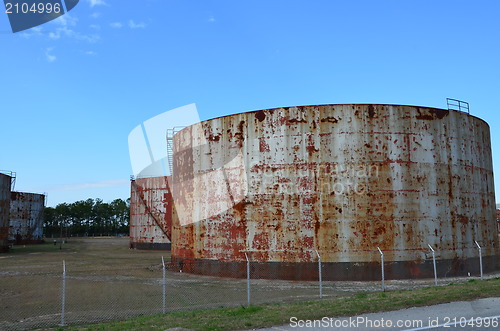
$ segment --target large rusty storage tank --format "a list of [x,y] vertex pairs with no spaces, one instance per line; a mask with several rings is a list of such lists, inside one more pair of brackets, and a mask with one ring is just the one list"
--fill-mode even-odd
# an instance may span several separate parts
[[0,252],[8,251],[8,242],[9,220],[9,215],[11,187],[11,177],[5,174],[0,173]]
[[203,274],[245,276],[246,253],[252,261],[262,262],[251,271],[255,277],[276,277],[286,279],[317,279],[317,252],[321,255],[324,279],[341,280],[380,280],[380,257],[377,246],[385,253],[385,274],[388,279],[433,277],[433,269],[429,244],[436,250],[439,277],[479,273],[478,251],[474,240],[483,247],[484,272],[500,269],[500,254],[495,219],[495,202],[489,126],[482,120],[463,112],[425,107],[397,105],[344,104],[277,108],[244,113],[208,120],[184,129],[174,136],[173,192],[175,204],[172,237],[172,258],[187,271]]
[[130,248],[143,249],[148,249],[169,250],[171,246],[170,237],[171,239],[172,200],[168,182],[169,177],[163,176],[161,177],[138,178],[131,181],[130,227]]
[[9,241],[18,244],[30,244],[43,243],[43,216],[45,204],[45,195],[41,194],[21,192],[11,192],[10,211]]

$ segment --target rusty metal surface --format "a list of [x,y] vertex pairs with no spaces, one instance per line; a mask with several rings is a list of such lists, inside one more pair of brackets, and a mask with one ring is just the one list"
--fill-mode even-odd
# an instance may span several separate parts
[[170,249],[170,244],[172,217],[172,199],[170,190],[168,184],[168,177],[151,177],[149,178],[137,178],[131,182],[130,228],[130,247],[140,249]]
[[18,244],[39,243],[43,242],[43,215],[45,203],[45,195],[32,193],[20,192],[11,192],[10,199],[10,213],[9,236],[9,241]]
[[497,228],[499,236],[500,236],[500,210],[498,209],[497,208],[496,212]]
[[[205,259],[190,259],[178,257],[172,257],[172,262],[169,266],[169,270],[187,272],[197,274],[222,277],[241,278],[247,278],[247,266],[246,261],[236,261]],[[272,262],[266,261],[264,262],[252,262],[250,269],[252,279],[314,280],[318,280],[318,263],[306,262]],[[378,260],[369,262],[330,262],[322,263],[322,280],[327,281],[368,281],[381,279],[380,264]],[[424,278],[434,278],[433,263],[432,259],[423,261],[396,261],[385,263],[385,280]],[[479,257],[464,259],[442,259],[436,261],[438,279],[454,276],[479,276]],[[498,270],[498,261],[495,256],[483,256],[484,274]],[[461,271],[451,272],[455,270],[463,270]]]
[[245,261],[245,251],[255,261],[296,263],[315,262],[317,249],[325,263],[369,263],[379,261],[378,246],[384,251],[386,262],[415,261],[422,264],[430,258],[428,243],[436,249],[438,260],[452,261],[450,274],[461,271],[462,264],[453,262],[477,257],[476,240],[483,246],[483,256],[491,256],[496,269],[500,253],[495,218],[495,202],[489,126],[482,120],[461,112],[423,107],[392,105],[322,105],[271,109],[239,114],[209,120],[182,130],[174,138],[174,195],[176,211],[185,214],[174,216],[172,238],[172,257],[182,259]]
[[0,173],[0,252],[7,251],[8,249],[8,238],[9,220],[9,216],[11,184],[11,177],[4,174]]

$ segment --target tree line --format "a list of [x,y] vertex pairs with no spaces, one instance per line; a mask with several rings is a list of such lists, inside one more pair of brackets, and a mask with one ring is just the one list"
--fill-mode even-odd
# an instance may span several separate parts
[[44,211],[44,235],[47,237],[58,237],[61,235],[66,237],[73,236],[91,236],[129,234],[130,200],[115,199],[110,203],[106,203],[99,199],[90,199],[78,201],[71,203],[63,203],[59,204],[55,207],[46,207]]

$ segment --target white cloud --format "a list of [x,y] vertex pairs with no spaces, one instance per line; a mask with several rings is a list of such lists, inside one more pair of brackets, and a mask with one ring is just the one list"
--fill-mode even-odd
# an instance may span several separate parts
[[58,25],[65,26],[76,26],[78,19],[75,17],[74,17],[67,13],[67,14],[60,16],[54,20],[52,22]]
[[89,35],[75,34],[76,35],[72,36],[78,40],[80,40],[85,41],[90,43],[94,43],[100,40],[100,36],[96,34]]
[[123,26],[123,24],[119,22],[112,22],[114,23],[110,23],[110,26],[113,28],[122,28]]
[[91,18],[96,19],[102,16],[103,15],[99,12],[95,12],[94,14],[93,12],[90,16]]
[[88,0],[88,1],[90,5],[90,7],[92,7],[102,5],[109,5],[103,0]]
[[144,28],[146,27],[146,24],[142,22],[141,23],[137,23],[132,20],[130,20],[129,19],[128,24],[131,29]]
[[77,40],[88,41],[86,42],[92,43],[97,42],[100,38],[100,36],[95,34],[91,35],[87,35],[79,33],[71,28],[77,26],[78,19],[74,17],[69,14],[64,15],[59,17],[53,21],[53,25],[59,26],[55,30],[48,33],[48,37],[53,40],[57,40],[64,36],[69,38],[73,38]]
[[55,40],[60,38],[61,34],[61,29],[57,29],[56,32],[51,32],[48,34],[49,38]]
[[89,27],[96,30],[100,30],[101,29],[100,25],[95,24],[91,24],[90,26],[89,24]]
[[87,189],[92,188],[96,188],[115,187],[120,186],[129,185],[130,181],[128,180],[104,180],[102,181],[90,183],[85,183],[73,185],[69,185],[56,188],[50,191],[71,191]]
[[37,26],[30,29],[25,32],[23,32],[22,31],[21,36],[25,38],[29,38],[33,36],[43,35],[42,34],[42,27]]
[[93,51],[86,51],[85,54],[90,56],[94,56],[98,54],[97,53]]
[[63,36],[70,38],[73,38],[77,40],[85,41],[90,43],[94,43],[98,41],[100,38],[100,36],[96,34],[88,35],[81,34],[65,26],[61,26],[63,27],[58,28],[53,32],[49,32],[48,37],[51,39],[55,40],[59,39]]
[[210,16],[208,20],[209,23],[213,23],[217,21],[216,20],[213,16]]
[[48,62],[52,62],[56,61],[57,57],[55,55],[51,54],[51,53],[54,48],[52,47],[45,49],[45,55]]

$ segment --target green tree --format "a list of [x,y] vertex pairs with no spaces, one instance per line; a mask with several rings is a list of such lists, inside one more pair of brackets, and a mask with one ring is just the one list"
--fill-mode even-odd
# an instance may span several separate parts
[[63,236],[79,235],[107,235],[126,234],[129,230],[129,220],[130,200],[115,199],[110,204],[106,203],[101,199],[90,199],[78,201],[71,203],[62,203],[53,208],[49,207],[45,208],[44,217],[44,230],[45,236],[59,236],[62,231]]

